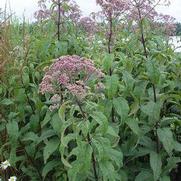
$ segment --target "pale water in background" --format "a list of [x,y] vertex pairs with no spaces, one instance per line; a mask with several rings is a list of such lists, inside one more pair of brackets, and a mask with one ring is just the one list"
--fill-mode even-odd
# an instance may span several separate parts
[[181,36],[171,36],[169,39],[169,43],[172,45],[175,50],[175,52],[181,52]]

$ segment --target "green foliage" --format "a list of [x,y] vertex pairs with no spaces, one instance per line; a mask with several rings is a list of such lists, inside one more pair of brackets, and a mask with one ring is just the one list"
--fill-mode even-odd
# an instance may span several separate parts
[[176,35],[179,36],[181,35],[181,23],[177,23],[176,26]]

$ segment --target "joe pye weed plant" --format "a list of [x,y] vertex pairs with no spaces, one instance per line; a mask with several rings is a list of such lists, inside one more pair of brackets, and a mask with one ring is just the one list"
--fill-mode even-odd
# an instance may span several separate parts
[[[0,137],[0,177],[3,181],[7,180],[58,181],[171,181],[180,180],[181,134],[181,76],[180,69],[181,53],[175,53],[168,43],[166,36],[174,31],[174,24],[173,19],[159,14],[154,8],[163,1],[151,1],[133,0],[127,1],[109,0],[97,1],[102,9],[98,14],[93,14],[104,21],[95,21],[94,17],[88,18],[82,17],[78,9],[69,1],[54,1],[50,9],[46,5],[46,1],[39,1],[40,11],[36,12],[37,22],[32,24],[12,22],[1,23],[0,42],[3,46],[0,51],[3,56],[3,60],[1,72],[0,83]],[[170,19],[169,23],[164,23],[166,19]]]

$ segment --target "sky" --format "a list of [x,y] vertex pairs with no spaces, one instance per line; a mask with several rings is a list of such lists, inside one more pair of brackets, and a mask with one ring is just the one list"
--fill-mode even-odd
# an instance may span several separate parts
[[[38,0],[0,0],[0,8],[4,9],[6,2],[8,2],[8,9],[11,9],[18,17],[22,17],[24,13],[26,19],[32,20],[33,19],[33,15],[34,13],[37,9],[38,8],[37,3]],[[176,22],[177,21],[181,22],[181,0],[171,0],[172,4],[168,7],[161,7],[157,8],[160,13],[168,14],[176,18]],[[96,4],[95,1],[97,0],[75,0],[80,7],[82,11],[84,16],[86,16],[90,14],[90,13],[94,11],[95,12],[99,10],[99,8]]]

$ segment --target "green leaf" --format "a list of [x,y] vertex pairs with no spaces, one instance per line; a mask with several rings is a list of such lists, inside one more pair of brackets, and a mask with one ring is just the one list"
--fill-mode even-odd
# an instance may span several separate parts
[[54,153],[57,149],[60,143],[60,140],[57,138],[53,138],[51,139],[47,142],[45,147],[43,151],[44,161],[44,163],[46,163],[48,158],[50,157],[50,155]]
[[107,134],[108,134],[115,137],[119,137],[118,134],[114,128],[110,126],[108,126]]
[[27,86],[28,86],[30,82],[29,73],[24,72],[22,75],[22,80],[24,85]]
[[123,71],[123,81],[125,82],[126,86],[126,87],[130,92],[132,90],[134,85],[135,81],[130,73],[126,71]]
[[106,99],[104,99],[99,106],[100,106],[100,111],[104,113],[105,114],[107,118],[109,118],[111,114],[113,105],[112,104],[112,100]]
[[42,141],[46,140],[48,138],[52,137],[56,135],[56,132],[54,130],[50,129],[47,130],[43,131],[42,130],[42,135],[40,136],[39,143]]
[[11,146],[10,154],[9,157],[11,165],[15,167],[17,159],[16,151],[17,147],[18,146],[14,143],[15,144]]
[[162,164],[161,157],[158,153],[154,152],[151,152],[150,155],[150,165],[153,171],[154,179],[154,181],[157,181],[160,177],[160,175],[162,171]]
[[22,141],[29,141],[38,142],[39,140],[39,139],[38,135],[33,132],[30,132],[26,133],[23,137]]
[[146,62],[147,72],[148,78],[150,79],[153,84],[157,84],[159,82],[160,76],[160,72],[159,67],[156,63],[155,61],[148,61]]
[[64,122],[64,125],[62,126],[61,139],[61,143],[59,149],[59,150],[61,154],[61,159],[64,165],[69,168],[72,168],[72,166],[64,157],[65,150],[68,146],[68,144],[70,141],[75,139],[76,137],[77,136],[73,133],[69,134],[66,136],[64,136],[65,132],[65,131],[71,124],[71,122]]
[[168,176],[164,176],[160,178],[160,181],[170,181],[170,177]]
[[139,120],[135,119],[129,118],[131,119],[127,119],[126,122],[126,123],[133,132],[137,135],[141,135],[141,129],[139,128],[138,121]]
[[160,111],[161,107],[159,103],[156,103],[152,101],[149,102],[145,105],[141,107],[142,112],[149,116],[152,122],[154,122],[154,123],[159,120],[160,116]]
[[60,132],[61,134],[61,128],[63,123],[61,119],[60,119],[58,114],[57,113],[53,115],[51,122],[51,124],[53,128],[59,136]]
[[40,124],[39,123],[40,119],[38,114],[32,114],[30,118],[30,126],[31,130],[35,131],[34,132],[38,131]]
[[171,170],[175,169],[177,166],[177,164],[181,162],[181,158],[179,157],[169,157],[167,160],[167,164],[164,168],[163,170],[163,174],[167,175],[168,174],[169,174]]
[[181,144],[179,142],[175,141],[174,143],[174,147],[175,151],[181,152]]
[[62,121],[65,121],[65,112],[67,105],[69,102],[68,100],[67,102],[63,103],[60,107],[58,112],[59,116]]
[[135,95],[137,99],[142,99],[145,95],[146,85],[147,87],[148,82],[146,81],[139,81],[134,84],[136,84],[134,88],[133,95],[134,93],[134,97]]
[[157,132],[159,139],[162,143],[165,149],[170,156],[172,152],[172,151],[174,148],[174,142],[175,144],[173,137],[172,131],[168,128],[159,128],[157,131]]
[[55,168],[60,165],[60,161],[53,160],[49,162],[43,167],[42,174],[43,178],[45,179],[45,178],[49,172],[53,170]]
[[113,104],[116,111],[121,118],[122,121],[124,122],[128,116],[129,111],[129,107],[128,103],[124,98],[120,97],[118,98],[114,98],[113,100]]
[[111,99],[116,95],[118,88],[119,83],[119,79],[117,75],[113,75],[111,76],[107,76],[106,79],[106,90],[108,98]]
[[2,105],[8,106],[14,104],[14,102],[10,99],[4,98],[6,99],[3,99],[0,103]]
[[52,112],[48,111],[47,112],[44,119],[41,123],[41,128],[43,128],[51,119],[51,113]]
[[103,69],[108,73],[111,68],[112,68],[112,64],[114,59],[114,54],[105,54],[105,56],[103,62]]
[[72,168],[68,170],[68,175],[70,180],[77,180],[75,181],[83,180],[81,181],[86,180],[86,179],[90,173],[90,171],[92,167],[92,147],[86,142],[81,142],[83,141],[79,142],[76,148],[71,152],[74,152],[70,155],[75,155],[77,159],[71,164],[72,166]]
[[14,145],[14,142],[16,142],[18,138],[19,134],[19,132],[18,123],[15,121],[11,121],[13,122],[9,122],[6,127],[7,129],[8,135],[10,139],[10,140]]
[[110,181],[108,180],[113,181],[117,181],[115,180],[119,178],[119,177],[117,173],[114,168],[113,164],[111,162],[102,160],[99,164],[101,173],[102,173],[103,179],[105,181]]
[[90,116],[101,126],[97,128],[100,128],[101,132],[104,134],[107,132],[108,128],[108,121],[105,115],[101,112],[95,112]]
[[135,100],[135,102],[133,102],[133,103],[130,107],[130,111],[129,116],[136,115],[136,114],[138,111],[140,107],[139,102],[140,101]]
[[135,181],[153,181],[153,175],[150,171],[146,170],[141,171],[137,176],[136,175]]
[[107,148],[106,150],[108,154],[109,154],[112,161],[116,163],[117,167],[122,167],[123,165],[123,154],[121,150],[111,149],[113,148]]

